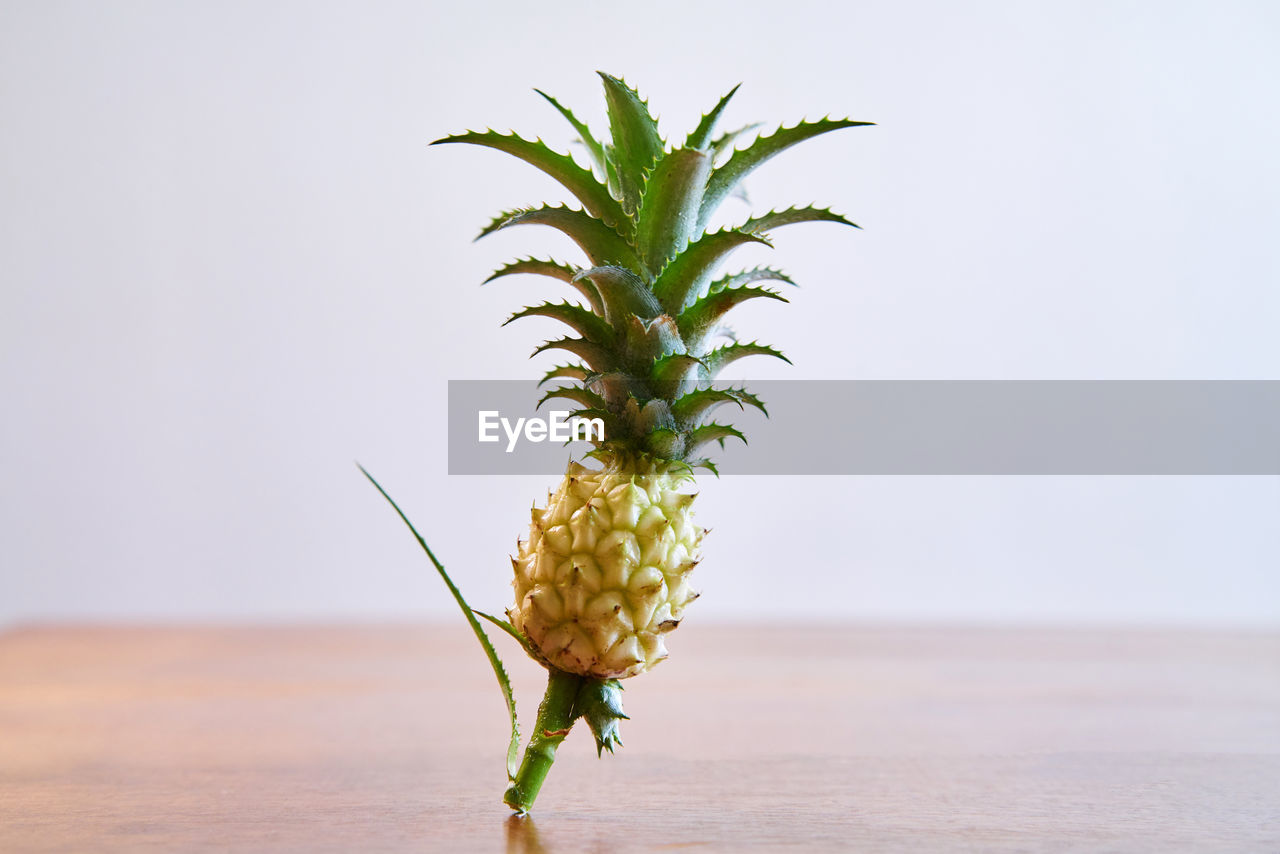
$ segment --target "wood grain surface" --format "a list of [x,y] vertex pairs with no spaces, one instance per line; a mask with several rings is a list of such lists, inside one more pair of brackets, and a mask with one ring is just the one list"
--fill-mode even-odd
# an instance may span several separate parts
[[[491,672],[465,627],[378,626],[194,628],[26,628],[0,634],[0,851],[612,852],[923,851],[1280,851],[1280,635],[1154,631],[708,626],[688,625],[672,636],[673,658],[626,685],[625,750],[598,761],[586,730],[570,735],[531,818],[511,818],[503,805],[506,714]],[[501,639],[524,718],[530,721],[542,688],[538,667]]]

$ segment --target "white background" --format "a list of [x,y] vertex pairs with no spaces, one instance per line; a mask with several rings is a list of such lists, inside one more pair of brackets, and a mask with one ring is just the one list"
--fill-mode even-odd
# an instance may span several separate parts
[[[527,276],[479,288],[489,271],[517,254],[571,253],[549,229],[516,229],[473,245],[470,238],[499,210],[564,195],[551,180],[500,152],[425,143],[468,127],[516,128],[566,149],[570,130],[530,88],[551,91],[601,130],[603,110],[595,68],[626,76],[650,98],[669,136],[678,137],[733,83],[743,82],[727,123],[847,114],[879,125],[832,134],[771,161],[748,184],[758,208],[817,200],[849,214],[864,232],[818,224],[780,231],[772,257],[802,283],[791,304],[744,307],[737,327],[787,350],[796,367],[757,365],[757,377],[892,379],[1280,379],[1280,113],[1280,5],[1272,3],[643,3],[633,18],[617,3],[3,3],[0,29],[0,623],[55,620],[230,620],[451,616],[452,604],[399,523],[354,468],[358,458],[401,500],[478,607],[501,608],[509,595],[506,555],[551,478],[448,478],[442,397],[447,379],[533,377],[528,351],[555,328],[548,320],[497,328],[511,310],[559,291]],[[1280,626],[1280,482],[1275,478],[727,478],[703,486],[699,516],[714,529],[699,575],[699,620],[764,617]]]

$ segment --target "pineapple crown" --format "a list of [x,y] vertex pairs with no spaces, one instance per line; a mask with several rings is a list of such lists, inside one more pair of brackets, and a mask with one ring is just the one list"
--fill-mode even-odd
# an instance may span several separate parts
[[580,294],[581,302],[542,303],[519,310],[506,321],[538,316],[560,320],[576,334],[544,343],[534,351],[565,350],[581,361],[552,368],[540,382],[568,381],[548,390],[538,405],[554,398],[570,399],[581,408],[574,414],[604,421],[605,439],[597,450],[609,455],[648,456],[716,469],[699,451],[707,442],[746,437],[735,427],[712,420],[713,411],[726,403],[766,409],[759,399],[743,388],[717,387],[713,380],[728,365],[746,356],[765,355],[787,360],[780,350],[762,344],[739,342],[723,321],[729,310],[757,297],[787,302],[779,292],[756,283],[770,281],[794,284],[780,269],[756,267],[716,278],[720,266],[734,249],[747,244],[770,245],[768,231],[787,224],[822,221],[858,226],[831,210],[808,206],[771,211],[734,227],[708,231],[710,219],[727,197],[741,193],[741,181],[766,160],[798,143],[827,132],[872,123],[827,118],[780,128],[737,149],[734,143],[757,128],[755,124],[716,135],[716,124],[738,87],[733,87],[701,120],[681,146],[669,149],[645,101],[622,80],[602,72],[610,130],[609,139],[600,141],[574,114],[545,92],[535,90],[571,124],[590,161],[591,169],[537,141],[491,130],[447,136],[431,144],[466,143],[498,149],[530,163],[562,184],[583,208],[547,205],[504,212],[480,232],[480,237],[520,224],[541,224],[561,231],[580,247],[590,263],[581,266],[533,258],[518,259],[499,269],[485,282],[524,272],[563,280]]

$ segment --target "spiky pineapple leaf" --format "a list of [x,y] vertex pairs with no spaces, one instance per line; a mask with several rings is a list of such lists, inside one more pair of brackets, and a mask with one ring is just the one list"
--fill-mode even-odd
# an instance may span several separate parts
[[711,388],[703,388],[694,390],[682,395],[672,403],[671,410],[673,417],[682,424],[695,424],[712,411],[725,403],[733,403],[743,408],[742,401],[735,395],[726,390]]
[[580,269],[574,266],[548,259],[539,259],[531,257],[514,260],[498,269],[481,283],[488,284],[502,277],[519,274],[530,274],[547,276],[565,282],[571,282]]
[[635,211],[639,203],[645,173],[653,167],[665,148],[656,122],[638,93],[623,81],[603,72],[598,72],[603,81],[611,130],[612,146],[606,154],[613,164],[623,200],[622,205],[624,211]]
[[706,369],[708,379],[714,379],[725,367],[742,358],[755,355],[762,355],[774,357],[791,364],[790,360],[779,350],[769,346],[756,343],[738,343],[734,342],[714,349],[701,358],[701,363]]
[[747,439],[743,433],[730,425],[712,423],[700,426],[688,432],[686,439],[686,454],[691,453],[704,444],[711,441],[716,441],[722,449],[726,438],[737,438],[747,445]]
[[584,211],[563,206],[544,206],[505,212],[497,217],[480,232],[478,239],[503,229],[522,224],[537,224],[555,228],[570,237],[589,257],[593,266],[621,265],[639,273],[643,268],[631,245],[616,231],[605,223]]
[[629,356],[643,361],[671,354],[687,352],[677,323],[670,315],[662,314],[656,317],[643,319],[633,315],[627,318],[625,329],[626,350]]
[[718,469],[712,461],[708,458],[703,458],[689,462],[690,468],[704,468],[711,472],[715,477],[719,477]]
[[563,386],[547,390],[537,403],[535,409],[540,409],[543,404],[552,399],[563,399],[572,401],[577,403],[585,409],[596,409],[603,410],[607,409],[607,404],[600,396],[583,387],[569,386]]
[[602,307],[599,295],[593,283],[576,277],[581,270],[574,266],[550,260],[539,259],[530,257],[513,261],[495,271],[481,284],[488,284],[502,277],[520,274],[540,275],[568,283],[584,297],[595,311],[602,312]]
[[411,532],[441,577],[460,608],[485,652],[501,688],[510,718],[511,734],[507,755],[507,771],[509,780],[514,781],[518,770],[520,738],[514,697],[510,680],[496,651],[477,619],[476,614],[466,602],[460,591],[425,541],[399,506],[364,467],[357,464],[358,468],[392,507]]
[[750,219],[737,229],[754,233],[763,233],[784,225],[809,222],[832,222],[857,228],[861,228],[843,216],[830,210],[811,206],[793,207],[779,211],[771,211],[761,216]]
[[728,403],[736,403],[742,410],[747,405],[755,407],[767,416],[767,409],[757,396],[741,388],[712,388],[695,389],[683,395],[672,404],[671,411],[677,421],[686,426],[695,426],[721,405]]
[[601,184],[588,169],[583,168],[569,155],[556,152],[540,140],[527,140],[515,134],[504,134],[491,130],[483,132],[470,131],[435,140],[431,144],[465,143],[497,149],[530,163],[559,182],[576,197],[588,212],[598,219],[616,228],[627,228],[627,218],[617,200],[611,196],[606,186]]
[[779,281],[793,286],[797,284],[783,271],[773,267],[757,267],[725,276],[711,283],[708,289],[708,293],[715,293],[724,289],[749,284],[760,281]]
[[636,245],[646,266],[654,275],[683,249],[694,236],[703,194],[711,169],[711,158],[704,152],[689,147],[666,153],[646,179],[636,221]]
[[731,151],[734,145],[739,139],[762,126],[762,122],[755,122],[724,133],[711,142],[710,146],[714,158],[718,163],[726,151]]
[[536,92],[551,104],[573,127],[582,143],[586,148],[593,164],[603,175],[605,171],[603,146],[592,134],[586,124],[582,122],[566,107],[553,97],[540,89],[534,88]]
[[561,339],[549,340],[536,348],[530,356],[535,356],[545,351],[556,349],[564,350],[577,356],[587,363],[595,373],[601,373],[615,368],[612,350],[594,342],[581,338],[566,337]]
[[726,229],[702,235],[662,270],[652,289],[667,313],[677,316],[697,297],[724,258],[735,249],[748,243],[771,245],[767,239],[759,235],[730,229]]
[[508,621],[487,613],[472,609],[475,614],[501,629],[516,640],[531,658],[544,666],[547,666],[546,660],[528,638],[518,630]]
[[699,218],[701,228],[705,226],[714,212],[745,176],[766,161],[781,152],[799,143],[819,135],[843,128],[873,124],[845,119],[834,120],[825,118],[814,122],[801,122],[791,128],[781,127],[771,135],[758,137],[746,148],[735,150],[725,163],[714,170],[708,182],[708,187]]
[[768,289],[752,286],[741,286],[710,293],[698,300],[681,314],[678,320],[680,332],[685,341],[692,347],[704,337],[726,313],[742,303],[751,299],[765,298],[788,302],[779,292]]
[[549,370],[538,383],[539,388],[546,383],[554,379],[570,379],[585,382],[591,374],[584,366],[567,364],[556,366]]
[[671,399],[675,398],[681,385],[696,380],[698,368],[705,368],[704,361],[689,354],[673,353],[655,359],[650,370],[650,376],[662,391],[662,396]]
[[538,305],[527,307],[512,314],[502,325],[507,325],[518,319],[530,317],[544,317],[554,319],[564,323],[588,340],[599,344],[610,345],[614,339],[613,329],[602,317],[579,305],[567,302],[557,303],[544,302]]
[[616,265],[606,265],[583,270],[577,274],[578,278],[591,280],[600,296],[605,318],[612,325],[620,325],[627,316],[652,317],[661,313],[661,307],[646,283],[630,269]]
[[727,105],[741,85],[740,82],[720,99],[716,106],[702,118],[695,130],[691,132],[686,141],[685,147],[706,150],[711,144],[711,136],[719,119]]

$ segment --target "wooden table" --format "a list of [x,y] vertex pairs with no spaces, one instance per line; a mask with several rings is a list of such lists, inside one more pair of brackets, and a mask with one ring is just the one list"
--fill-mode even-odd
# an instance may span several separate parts
[[[506,713],[487,663],[464,627],[27,628],[0,634],[0,851],[613,852],[688,851],[1280,851],[1280,635],[1098,630],[722,627],[688,623],[671,638],[673,657],[652,673],[627,683],[626,749],[598,761],[585,728],[568,739],[531,818],[514,819],[502,805]],[[530,722],[541,690],[540,670],[504,639],[497,640],[515,677],[523,716]]]

